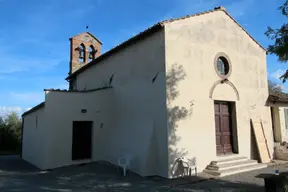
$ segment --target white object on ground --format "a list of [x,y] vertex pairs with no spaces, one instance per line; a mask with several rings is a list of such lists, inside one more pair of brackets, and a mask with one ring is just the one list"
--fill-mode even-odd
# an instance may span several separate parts
[[[129,154],[125,155],[125,156],[118,159],[118,166],[122,167],[123,171],[123,175],[126,176],[127,169],[130,168],[131,162],[134,158],[134,156],[130,154]],[[118,169],[117,167],[117,171],[118,173]]]

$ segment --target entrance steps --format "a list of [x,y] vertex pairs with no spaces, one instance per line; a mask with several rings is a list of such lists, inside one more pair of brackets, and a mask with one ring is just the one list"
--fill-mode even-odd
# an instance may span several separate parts
[[227,158],[216,161],[212,161],[206,168],[207,169],[203,170],[204,173],[209,174],[216,177],[222,177],[239,173],[244,172],[260,169],[265,168],[268,166],[265,164],[260,164],[255,160],[249,160],[249,159],[245,157],[241,157],[235,156],[237,157],[227,157]]

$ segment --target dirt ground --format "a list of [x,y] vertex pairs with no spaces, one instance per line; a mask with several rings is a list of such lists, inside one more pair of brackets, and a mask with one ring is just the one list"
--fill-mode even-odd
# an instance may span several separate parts
[[[79,166],[70,166],[46,172],[41,171],[28,163],[20,159],[19,156],[13,155],[8,156],[0,156],[0,191],[7,192],[17,191],[20,192],[43,191],[47,192],[51,191],[62,192],[68,192],[73,191],[80,192],[97,191],[102,192],[121,191],[125,192],[134,191],[152,192],[183,191],[197,192],[236,191],[264,191],[264,181],[254,177],[260,173],[270,173],[274,171],[275,167],[270,167],[255,171],[247,172],[226,177],[219,179],[209,179],[205,177],[200,177],[184,178],[173,180],[150,178],[141,177],[130,172],[126,178],[117,173],[116,167],[108,163],[100,162]],[[283,165],[277,167],[282,171],[286,171],[286,167]]]

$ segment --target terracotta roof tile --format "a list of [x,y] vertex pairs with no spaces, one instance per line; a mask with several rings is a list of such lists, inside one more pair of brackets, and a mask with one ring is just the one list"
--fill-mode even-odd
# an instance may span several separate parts
[[52,88],[48,89],[44,89],[44,91],[59,92],[64,92],[79,93],[92,92],[96,91],[101,90],[112,88],[111,86],[104,86],[106,87],[95,88],[97,89],[82,90],[69,90],[63,89],[65,90],[58,89],[54,89]]
[[269,94],[269,101],[274,102],[288,102],[288,94],[286,93],[275,91],[270,91]]

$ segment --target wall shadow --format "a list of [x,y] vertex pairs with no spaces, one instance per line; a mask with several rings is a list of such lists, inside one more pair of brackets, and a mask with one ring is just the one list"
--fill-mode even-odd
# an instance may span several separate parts
[[20,155],[0,155],[0,175],[2,171],[3,172],[11,174],[26,172],[35,172],[40,171],[38,168],[31,164],[21,159],[20,160]]
[[254,184],[243,183],[217,179],[213,180],[207,178],[195,177],[187,177],[174,179],[158,178],[159,179],[142,177],[129,171],[127,176],[125,177],[118,173],[115,165],[105,162],[97,162],[78,166],[69,166],[60,168],[50,171],[43,172],[37,171],[35,172],[25,171],[20,174],[7,174],[4,172],[0,172],[0,191],[10,192],[14,191],[25,192],[35,191],[52,192],[89,191],[105,191],[109,192],[116,191],[125,191],[129,192],[136,191],[187,191],[263,191],[264,187]]
[[257,145],[256,138],[253,128],[252,122],[250,122],[250,136],[251,134],[250,139],[251,148],[250,151],[251,159],[256,160],[257,160],[258,163],[262,163],[261,162],[259,151]]
[[180,82],[184,80],[186,76],[183,66],[175,63],[167,73],[166,78],[166,83],[167,103],[167,107],[168,129],[168,139],[169,171],[172,176],[180,175],[184,172],[182,165],[176,162],[177,158],[181,158],[182,156],[186,156],[188,153],[186,149],[181,149],[177,148],[177,143],[182,139],[176,134],[176,130],[179,126],[179,122],[187,117],[191,114],[191,110],[183,106],[174,105],[173,103],[177,98],[180,94],[178,86]]

